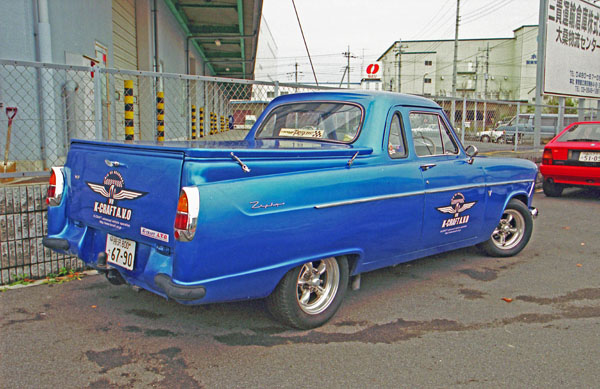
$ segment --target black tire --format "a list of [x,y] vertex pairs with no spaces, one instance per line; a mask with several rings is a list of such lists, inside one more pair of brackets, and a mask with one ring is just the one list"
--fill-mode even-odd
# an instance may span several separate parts
[[564,189],[564,186],[560,184],[557,184],[551,180],[547,179],[543,179],[543,191],[546,196],[551,197],[559,197],[561,196]]
[[533,218],[527,206],[522,202],[515,199],[511,199],[505,208],[498,224],[488,240],[478,245],[487,255],[498,257],[509,257],[518,254],[527,244],[531,236],[533,228]]
[[480,140],[481,142],[486,143],[490,142],[490,137],[486,135],[482,135]]
[[[346,292],[349,278],[349,269],[346,257],[331,258],[310,262],[289,271],[280,282],[274,291],[267,299],[267,306],[274,317],[285,324],[300,329],[311,329],[322,325],[331,319],[341,304]],[[321,287],[321,294],[316,288]]]

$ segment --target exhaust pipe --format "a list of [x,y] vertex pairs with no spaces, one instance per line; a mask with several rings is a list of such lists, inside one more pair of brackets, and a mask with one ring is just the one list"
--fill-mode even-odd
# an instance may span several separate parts
[[125,279],[121,275],[118,270],[112,268],[107,271],[105,275],[107,279],[111,284],[116,285],[121,285],[126,283]]

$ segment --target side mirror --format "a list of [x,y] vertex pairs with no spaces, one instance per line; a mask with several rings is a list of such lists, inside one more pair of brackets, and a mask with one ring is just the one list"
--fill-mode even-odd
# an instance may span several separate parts
[[474,157],[478,154],[478,150],[476,146],[472,145],[469,145],[465,150],[466,153],[469,158],[468,161],[469,164],[472,164],[474,160]]

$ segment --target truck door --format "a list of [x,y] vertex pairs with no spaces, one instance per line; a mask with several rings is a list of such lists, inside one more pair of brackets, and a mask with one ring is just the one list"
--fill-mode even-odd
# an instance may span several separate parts
[[422,235],[423,249],[447,245],[476,238],[480,232],[485,208],[485,186],[483,170],[477,164],[476,160],[471,164],[469,159],[459,147],[457,141],[440,113],[436,111],[422,111],[411,111],[408,117],[413,147],[419,163],[418,168],[423,176],[425,196]]

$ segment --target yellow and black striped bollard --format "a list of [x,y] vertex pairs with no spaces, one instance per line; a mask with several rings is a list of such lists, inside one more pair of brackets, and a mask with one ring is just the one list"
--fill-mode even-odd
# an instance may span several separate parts
[[196,125],[196,107],[197,106],[193,105],[191,107],[191,125],[192,135],[192,139],[196,139],[197,138]]
[[224,132],[225,130],[225,117],[221,115],[220,118],[220,132]]
[[210,135],[214,135],[216,133],[217,129],[217,123],[216,114],[213,112],[211,112],[210,115]]
[[164,126],[164,92],[157,92],[157,96],[156,100],[157,104],[157,139],[159,142],[163,142],[165,137]]
[[199,121],[198,123],[199,129],[198,127],[200,137],[204,137],[204,108],[200,107],[199,109],[198,120]]
[[125,140],[134,140],[134,109],[133,86],[133,80],[124,80],[124,108],[125,112],[124,114],[125,122],[124,120],[125,128]]

